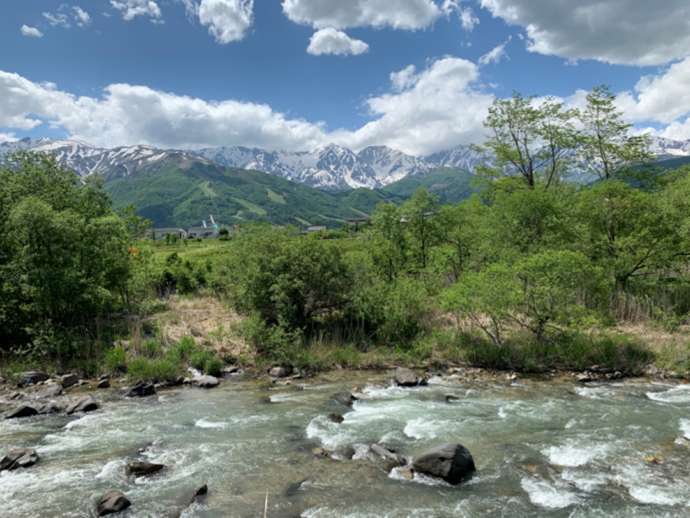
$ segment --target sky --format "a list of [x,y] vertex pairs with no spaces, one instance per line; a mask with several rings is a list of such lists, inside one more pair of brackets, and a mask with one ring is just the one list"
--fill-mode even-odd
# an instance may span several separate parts
[[277,150],[310,150],[333,142],[357,150],[370,145],[386,145],[411,154],[425,155],[463,144],[481,143],[487,134],[483,122],[492,102],[516,92],[539,97],[553,96],[572,106],[582,106],[587,89],[605,83],[618,95],[617,104],[636,129],[673,139],[690,140],[690,0],[256,0],[2,0],[0,12],[0,142],[28,137],[72,138],[105,147],[145,144],[167,148],[192,148],[239,145]]

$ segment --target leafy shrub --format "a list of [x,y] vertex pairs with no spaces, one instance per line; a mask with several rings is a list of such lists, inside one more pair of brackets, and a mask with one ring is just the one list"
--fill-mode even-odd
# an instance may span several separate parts
[[138,381],[149,381],[153,382],[174,381],[182,372],[181,366],[166,358],[151,359],[143,357],[137,357],[130,361],[128,367],[128,377],[133,380]]
[[125,349],[122,346],[118,345],[107,351],[105,357],[105,365],[107,370],[112,373],[122,373],[127,372],[127,357]]

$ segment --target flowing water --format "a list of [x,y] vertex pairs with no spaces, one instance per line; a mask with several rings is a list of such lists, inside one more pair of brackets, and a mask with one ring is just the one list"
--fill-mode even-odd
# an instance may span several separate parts
[[[435,378],[428,387],[405,389],[388,386],[383,378],[360,378],[343,381],[323,379],[308,383],[302,391],[290,388],[268,389],[252,382],[227,382],[212,391],[187,388],[143,400],[111,399],[99,411],[76,418],[44,417],[0,422],[0,450],[10,446],[35,446],[42,460],[29,469],[0,473],[0,514],[4,517],[89,517],[96,498],[109,489],[122,489],[134,504],[123,516],[155,517],[179,515],[196,487],[208,482],[209,497],[182,512],[185,517],[262,517],[268,494],[268,517],[397,517],[550,516],[579,517],[690,516],[690,386],[631,381],[587,386],[553,382],[471,383]],[[380,441],[411,457],[442,442],[462,442],[474,455],[478,471],[471,481],[456,488],[422,476],[408,481],[396,470],[389,474],[362,457],[363,445]],[[332,400],[333,393],[360,384],[362,397],[339,425],[327,419],[328,412],[347,410]],[[129,479],[125,474],[125,462],[140,456],[168,467],[150,478]],[[356,451],[353,461],[317,458],[311,450],[315,447]],[[459,398],[446,403],[449,393]],[[652,455],[661,462],[649,462]]]

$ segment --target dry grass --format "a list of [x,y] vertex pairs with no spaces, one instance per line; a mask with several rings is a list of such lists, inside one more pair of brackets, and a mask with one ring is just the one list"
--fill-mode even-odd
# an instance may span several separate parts
[[196,343],[209,347],[216,351],[219,356],[231,358],[246,358],[253,355],[253,350],[241,337],[238,329],[242,319],[239,315],[221,303],[218,299],[208,296],[198,297],[185,297],[173,296],[168,301],[166,311],[157,314],[152,318],[158,328],[160,336],[165,343],[175,343],[187,336],[193,337]]

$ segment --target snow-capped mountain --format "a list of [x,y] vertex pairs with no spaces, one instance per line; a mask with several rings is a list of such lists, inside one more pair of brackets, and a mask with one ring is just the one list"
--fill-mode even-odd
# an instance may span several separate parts
[[197,156],[184,151],[174,150],[163,150],[144,145],[110,148],[98,148],[82,142],[71,140],[32,139],[24,139],[14,142],[7,142],[0,144],[0,160],[3,155],[19,151],[28,151],[47,153],[53,155],[60,165],[72,169],[81,176],[96,174],[110,178],[133,175],[140,170],[159,164],[166,160],[176,160],[181,162],[187,160],[199,160]]
[[[412,175],[422,175],[443,167],[474,171],[477,166],[491,160],[486,154],[471,146],[458,146],[452,149],[427,156],[416,157],[384,146],[373,146],[362,149],[358,152],[333,144],[309,152],[268,151],[263,149],[234,146],[202,149],[193,151],[159,149],[144,145],[110,148],[98,148],[85,143],[71,140],[24,139],[14,142],[0,143],[0,162],[3,155],[22,150],[30,150],[52,154],[62,166],[73,169],[81,176],[97,174],[110,178],[133,175],[139,171],[172,163],[180,165],[192,161],[202,161],[228,167],[261,171],[323,190],[345,190],[351,188],[380,188]],[[677,141],[655,137],[652,142],[652,152],[660,157],[667,158],[671,156],[690,156],[690,141]]]
[[357,153],[343,147],[332,144],[309,152],[269,152],[260,149],[237,147],[207,148],[197,152],[202,156],[223,166],[258,170],[321,189],[338,190],[353,188],[380,188],[412,175],[424,174],[439,167],[454,167],[472,170],[486,158],[483,154],[468,146],[460,146],[444,153],[439,153],[426,157],[415,157],[384,146],[373,146],[365,148]]
[[650,149],[653,154],[662,157],[669,157],[690,156],[690,140],[684,141],[673,140],[660,137],[652,138]]

